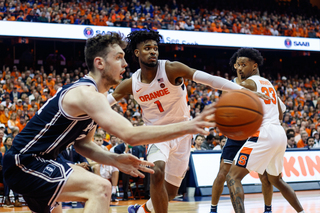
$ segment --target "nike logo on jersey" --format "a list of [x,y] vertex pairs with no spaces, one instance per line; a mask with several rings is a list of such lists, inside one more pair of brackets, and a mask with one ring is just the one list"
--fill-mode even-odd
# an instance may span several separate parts
[[140,90],[136,90],[136,92],[138,92],[143,88],[138,89]]

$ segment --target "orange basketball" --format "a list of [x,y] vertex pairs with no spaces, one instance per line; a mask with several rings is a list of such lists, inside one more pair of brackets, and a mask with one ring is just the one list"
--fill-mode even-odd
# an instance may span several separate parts
[[215,107],[216,107],[215,118],[217,128],[218,127],[222,134],[226,135],[229,138],[235,140],[244,140],[251,136],[258,130],[261,125],[263,117],[263,110],[262,105],[258,97],[253,93],[249,91],[243,90],[234,90],[222,95],[220,99],[217,103]]

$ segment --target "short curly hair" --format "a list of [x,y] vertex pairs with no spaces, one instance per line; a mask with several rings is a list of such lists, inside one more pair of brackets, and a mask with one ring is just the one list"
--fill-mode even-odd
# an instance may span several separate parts
[[115,32],[107,32],[109,33],[103,35],[99,34],[91,38],[87,39],[84,51],[85,55],[85,60],[89,70],[93,71],[94,69],[94,58],[98,57],[106,57],[109,52],[104,50],[109,47],[111,45],[117,44],[123,49],[126,47],[127,43],[124,38],[123,34]]
[[240,49],[236,52],[237,56],[237,58],[242,57],[246,57],[258,64],[258,66],[262,66],[263,64],[264,59],[260,52],[258,50],[251,48],[242,48]]
[[133,58],[136,59],[134,52],[135,49],[137,49],[137,45],[141,43],[142,42],[149,40],[153,40],[157,42],[158,45],[163,37],[158,32],[151,29],[145,29],[143,30],[139,30],[131,32],[127,37],[128,45],[126,51],[128,54],[132,54]]

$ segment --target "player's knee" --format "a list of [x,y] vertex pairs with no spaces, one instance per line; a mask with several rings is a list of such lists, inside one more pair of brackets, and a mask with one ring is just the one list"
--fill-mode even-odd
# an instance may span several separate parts
[[216,178],[216,180],[217,180],[222,183],[224,183],[226,181],[226,177],[228,173],[229,172],[220,172],[220,170]]
[[155,173],[151,176],[151,180],[150,180],[152,184],[158,184],[163,182],[164,180],[164,176],[165,174],[164,169],[163,169],[159,167],[154,167],[154,169]]
[[232,165],[224,164],[221,168],[218,173],[219,176],[224,176],[225,178],[228,173],[230,169],[230,166]]
[[264,185],[270,185],[271,184],[267,176],[259,176],[260,178],[261,183]]
[[95,197],[99,199],[107,199],[108,196],[111,196],[111,191],[112,187],[110,181],[103,179],[102,180],[96,181],[94,185],[94,187],[92,187],[91,194]]
[[269,176],[268,181],[269,179],[270,184],[274,185],[275,187],[279,189],[279,188],[282,183],[281,184],[282,180],[280,177],[274,177],[276,176],[272,177]]

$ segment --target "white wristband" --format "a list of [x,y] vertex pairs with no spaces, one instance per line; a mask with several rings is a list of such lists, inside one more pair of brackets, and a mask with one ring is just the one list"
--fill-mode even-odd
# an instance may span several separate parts
[[193,77],[193,81],[206,85],[207,85],[219,90],[238,90],[243,88],[243,87],[224,78],[216,76],[211,75],[202,71],[197,70],[194,74]]
[[117,102],[113,96],[112,94],[108,94],[107,97],[107,99],[110,105],[111,106],[117,103]]

